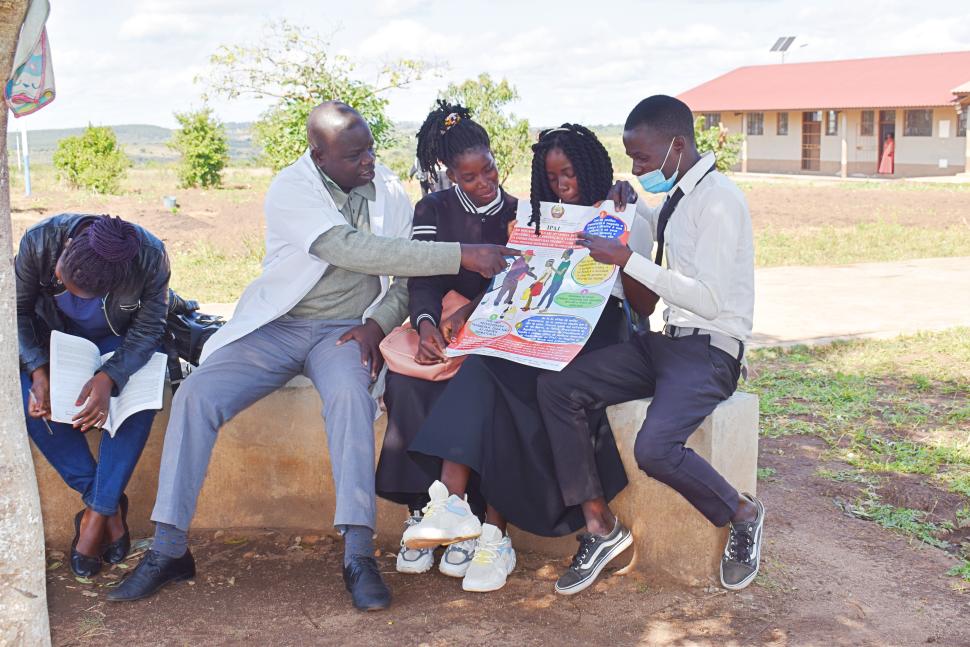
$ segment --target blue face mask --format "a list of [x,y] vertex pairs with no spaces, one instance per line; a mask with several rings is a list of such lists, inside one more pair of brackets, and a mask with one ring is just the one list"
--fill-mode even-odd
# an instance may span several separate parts
[[668,192],[673,188],[677,179],[682,158],[682,152],[679,157],[677,167],[673,175],[669,178],[665,178],[661,169],[665,165],[670,152],[672,150],[673,138],[664,159],[664,160],[659,168],[645,174],[636,177],[643,188],[646,192],[657,194]]

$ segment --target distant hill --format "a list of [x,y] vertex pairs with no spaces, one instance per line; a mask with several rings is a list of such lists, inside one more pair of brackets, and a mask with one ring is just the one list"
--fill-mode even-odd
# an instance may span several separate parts
[[[110,125],[129,158],[138,165],[173,162],[179,156],[166,145],[171,140],[173,131],[167,128],[144,124]],[[50,164],[58,143],[63,138],[80,135],[84,128],[27,130],[32,163]],[[254,163],[260,152],[253,142],[251,136],[252,122],[229,122],[224,124],[229,138],[231,163],[235,165],[245,165]],[[385,160],[400,156],[408,165],[413,157],[414,135],[420,127],[420,122],[403,121],[395,123],[395,145],[380,154]],[[618,137],[622,134],[622,127],[618,125],[593,126],[594,129],[616,160],[623,151]],[[9,131],[8,136],[8,153],[13,164],[19,132]],[[536,136],[541,128],[532,127],[532,137]]]
[[[178,154],[167,146],[172,137],[172,129],[142,123],[111,126],[125,151],[135,164],[175,161]],[[28,130],[28,140],[32,162],[45,164],[50,163],[58,142],[63,138],[80,135],[85,128]],[[259,154],[251,139],[251,122],[230,122],[225,124],[230,146],[230,158],[234,164],[243,164],[251,162]],[[16,154],[18,133],[11,130],[8,134],[8,154]]]

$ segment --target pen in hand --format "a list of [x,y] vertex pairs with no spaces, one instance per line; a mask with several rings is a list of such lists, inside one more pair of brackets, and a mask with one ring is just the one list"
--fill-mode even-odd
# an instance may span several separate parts
[[[47,417],[41,415],[41,418],[44,423],[49,435],[53,435],[53,431],[48,421]],[[31,390],[29,393],[29,400],[32,405],[37,404],[36,398],[33,392]]]

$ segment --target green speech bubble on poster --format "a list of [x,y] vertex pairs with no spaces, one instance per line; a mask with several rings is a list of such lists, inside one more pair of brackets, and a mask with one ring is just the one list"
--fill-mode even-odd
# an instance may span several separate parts
[[596,293],[587,293],[565,292],[556,295],[554,299],[555,303],[560,306],[566,308],[595,308],[602,304],[606,299],[603,295]]

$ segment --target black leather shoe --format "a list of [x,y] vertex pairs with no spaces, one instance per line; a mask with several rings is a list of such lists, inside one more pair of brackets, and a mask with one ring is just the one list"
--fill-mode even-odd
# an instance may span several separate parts
[[75,528],[76,532],[71,546],[70,561],[70,566],[71,570],[76,576],[89,578],[98,574],[102,567],[102,561],[100,556],[87,556],[78,552],[76,548],[79,539],[81,523],[85,510],[80,510],[75,517]]
[[108,593],[106,597],[110,601],[132,601],[142,599],[150,596],[169,583],[183,581],[194,577],[196,573],[194,560],[188,548],[183,556],[176,558],[165,556],[153,550],[149,549],[129,576],[124,579],[119,585]]
[[358,609],[364,611],[376,611],[388,608],[391,602],[391,593],[382,578],[375,558],[361,555],[352,555],[349,565],[343,567],[343,576],[346,587],[351,594],[354,606]]
[[127,516],[129,504],[127,496],[122,494],[119,505],[121,511],[122,521],[125,531],[122,537],[114,541],[107,544],[102,554],[102,559],[109,564],[117,564],[121,562],[126,558],[131,546],[130,532],[127,523]]

